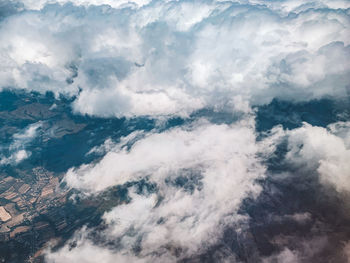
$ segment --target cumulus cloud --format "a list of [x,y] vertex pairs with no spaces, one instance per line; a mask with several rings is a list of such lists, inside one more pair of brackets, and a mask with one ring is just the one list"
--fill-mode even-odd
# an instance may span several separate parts
[[25,149],[26,145],[28,145],[37,135],[37,130],[41,127],[42,123],[41,122],[37,122],[37,123],[32,124],[27,127],[22,131],[13,135],[13,140],[11,144],[7,147],[2,147],[3,149],[0,148],[3,152],[5,149],[7,153],[8,151],[8,156],[1,154],[0,165],[15,164],[17,164],[29,157],[32,153],[26,150]]
[[349,6],[348,1],[239,1],[235,2],[221,1],[97,1],[80,0],[71,2],[61,1],[23,1],[24,7],[38,11],[24,12],[9,17],[3,22],[0,31],[0,59],[1,65],[0,86],[33,90],[44,92],[48,90],[76,97],[72,108],[79,113],[101,116],[180,115],[185,116],[194,110],[206,107],[232,107],[233,98],[239,98],[249,104],[260,104],[269,102],[274,97],[295,100],[305,100],[327,96],[342,98],[346,95],[350,74],[349,57],[349,16],[346,10]]

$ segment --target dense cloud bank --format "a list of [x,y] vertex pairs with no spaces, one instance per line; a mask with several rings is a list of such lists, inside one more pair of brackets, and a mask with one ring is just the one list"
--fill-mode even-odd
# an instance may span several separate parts
[[[348,109],[350,94],[350,1],[262,1],[115,1],[111,0],[43,1],[20,1],[4,1],[0,19],[0,89],[7,89],[55,93],[57,99],[67,96],[73,113],[106,118],[149,118],[156,121],[153,129],[130,129],[128,136],[106,139],[104,143],[89,150],[85,155],[95,159],[91,162],[68,169],[63,179],[66,189],[74,189],[77,199],[92,198],[114,187],[125,187],[125,201],[104,213],[100,227],[78,229],[73,237],[60,248],[46,251],[46,262],[242,262],[346,262],[349,254],[350,234],[349,194],[350,188],[350,113]],[[9,154],[3,162],[15,164],[29,155],[24,148],[41,126],[37,123],[14,135]],[[175,117],[183,121],[174,127],[165,125]],[[324,101],[329,101],[340,107],[331,106],[320,112]],[[274,105],[281,108],[282,115],[269,109]],[[224,122],[217,117],[221,114],[226,116]],[[303,122],[305,115],[312,123]]]
[[1,71],[0,86],[41,91],[51,91],[77,97],[73,104],[74,110],[79,113],[101,116],[179,115],[184,116],[194,110],[205,107],[227,107],[247,111],[247,104],[267,104],[274,97],[300,101],[327,96],[342,98],[349,96],[350,57],[349,42],[349,3],[345,1],[320,1],[300,3],[296,1],[240,1],[236,2],[216,1],[138,1],[134,3],[123,1],[60,1],[56,4],[46,5],[52,1],[24,1],[21,8],[27,10],[8,17],[3,21],[0,31],[0,53]]

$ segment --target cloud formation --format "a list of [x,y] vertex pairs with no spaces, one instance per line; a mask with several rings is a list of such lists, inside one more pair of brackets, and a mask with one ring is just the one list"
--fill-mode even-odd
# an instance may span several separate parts
[[288,141],[289,151],[286,156],[287,161],[299,166],[305,166],[310,170],[316,170],[320,177],[321,183],[333,185],[337,191],[341,192],[345,191],[350,192],[350,165],[348,160],[350,159],[350,122],[339,122],[330,125],[326,128],[316,127],[306,124],[302,127],[288,132]]
[[20,88],[44,92],[51,91],[77,97],[73,104],[74,110],[79,113],[107,117],[113,116],[168,115],[186,115],[195,110],[205,107],[221,108],[226,107],[240,109],[241,105],[235,104],[234,98],[253,104],[268,103],[274,97],[293,100],[306,100],[328,96],[343,98],[348,95],[350,70],[349,26],[348,1],[239,1],[235,2],[217,1],[133,1],[82,1],[58,1],[50,5],[51,1],[23,1],[25,7],[36,11],[24,12],[8,17],[2,24],[0,31],[0,60],[1,64],[0,87]]
[[[100,154],[107,152],[102,159],[95,163],[72,169],[66,174],[66,182],[71,186],[88,194],[96,194],[113,186],[144,180],[148,183],[156,185],[156,191],[149,191],[144,186],[141,190],[132,183],[128,188],[129,201],[116,207],[104,214],[103,219],[106,229],[99,232],[104,242],[97,244],[93,230],[81,229],[70,242],[75,242],[74,248],[68,243],[58,251],[46,253],[48,262],[64,262],[61,260],[83,260],[85,256],[84,251],[93,252],[96,257],[110,259],[117,258],[122,262],[134,261],[147,262],[172,262],[205,253],[210,247],[220,241],[225,230],[230,227],[240,231],[250,231],[243,228],[250,218],[246,215],[238,212],[243,200],[249,197],[257,198],[263,189],[255,181],[270,176],[287,184],[295,183],[294,188],[305,188],[316,191],[301,178],[294,181],[293,176],[300,177],[309,172],[327,188],[338,193],[341,198],[350,191],[348,183],[350,167],[348,166],[349,152],[349,122],[334,123],[325,128],[314,126],[304,123],[302,127],[291,130],[284,130],[279,126],[274,127],[263,140],[256,141],[253,122],[246,119],[230,125],[215,125],[203,120],[192,125],[179,127],[159,133],[155,131],[145,133],[139,132],[124,138],[120,142],[115,144],[109,139],[100,147],[93,149]],[[323,233],[325,226],[313,208],[307,212],[300,210],[294,214],[284,213],[283,209],[273,212],[259,224],[271,220],[275,221],[269,226],[277,232],[275,224],[292,228],[295,223],[302,229],[308,229],[310,236],[303,238],[297,235],[277,235],[268,240],[281,250],[267,257],[258,254],[254,259],[260,258],[263,262],[303,262],[310,259],[319,259],[324,249],[332,249],[331,238],[335,238],[338,233],[328,237]],[[285,163],[290,170],[272,174],[266,173],[265,161],[275,154],[280,144],[286,142],[286,153],[279,163]],[[278,202],[279,188],[267,190],[272,197],[271,202]],[[342,255],[339,251],[331,251],[331,257],[342,259],[346,258],[347,247]],[[333,202],[325,196],[319,205],[328,206],[323,202]],[[240,260],[231,251],[230,260]],[[339,234],[339,238],[346,239],[346,235]],[[304,199],[295,198],[297,203]],[[318,195],[324,194],[323,189]]]
[[[160,133],[145,133],[129,147],[125,146],[131,141],[125,138],[95,164],[84,165],[68,172],[65,179],[68,185],[89,193],[95,193],[116,185],[124,185],[128,182],[136,182],[143,180],[156,185],[156,192],[150,192],[145,189],[140,193],[136,188],[129,187],[130,202],[117,206],[102,216],[108,228],[104,233],[105,238],[112,240],[119,240],[120,248],[118,255],[126,255],[133,256],[133,248],[140,246],[140,252],[136,257],[148,261],[155,252],[159,260],[170,261],[201,252],[216,242],[225,228],[246,219],[237,213],[242,200],[248,196],[256,197],[262,189],[254,181],[265,176],[265,168],[260,162],[258,155],[261,146],[255,142],[255,135],[251,120],[244,120],[231,125],[215,125],[203,120],[188,126],[173,129]],[[79,251],[90,245],[88,241],[79,241],[84,248],[75,248]],[[66,248],[51,256],[58,259]],[[132,135],[129,139],[136,138]]]

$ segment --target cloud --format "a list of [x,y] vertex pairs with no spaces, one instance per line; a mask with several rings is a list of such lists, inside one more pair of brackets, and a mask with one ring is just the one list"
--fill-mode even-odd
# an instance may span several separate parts
[[18,12],[23,11],[24,8],[22,3],[10,1],[1,1],[0,4],[0,21],[7,17],[17,13]]
[[[99,232],[102,241],[97,242],[86,228],[79,230],[69,244],[54,252],[47,252],[46,259],[50,262],[94,262],[98,260],[106,262],[129,262],[146,261],[171,262],[203,253],[210,247],[216,244],[227,227],[232,227],[239,231],[248,218],[238,211],[246,198],[259,196],[262,187],[255,181],[266,177],[265,161],[277,152],[278,145],[286,141],[288,148],[284,160],[289,166],[304,169],[318,175],[321,183],[342,193],[350,190],[349,177],[350,141],[349,122],[338,122],[323,128],[305,124],[300,128],[288,131],[276,126],[262,141],[257,141],[253,117],[253,106],[268,103],[274,98],[293,101],[305,101],[327,97],[337,100],[348,100],[350,93],[350,48],[349,1],[266,1],[260,0],[242,1],[114,1],[110,0],[44,1],[25,0],[7,6],[0,24],[0,89],[22,89],[44,93],[48,91],[73,98],[72,108],[75,113],[103,117],[131,117],[144,116],[159,117],[188,116],[196,110],[211,108],[216,112],[243,112],[243,117],[233,124],[214,124],[202,119],[166,131],[135,132],[116,143],[109,138],[102,146],[92,148],[89,154],[100,155],[93,163],[71,168],[64,178],[68,186],[88,195],[96,195],[115,186],[127,187],[128,201],[103,214],[103,223],[106,229]],[[35,137],[38,126],[30,126],[27,130],[14,136],[7,156],[2,163],[17,163],[31,155],[24,147]],[[304,256],[300,251],[281,246],[283,250],[267,259],[283,262],[296,262]],[[292,212],[279,218],[297,221],[305,226],[313,217],[304,211]],[[155,186],[152,191],[139,185],[143,184]]]
[[350,176],[350,166],[348,161],[350,157],[350,146],[349,142],[350,138],[350,122],[338,122],[328,126],[328,128],[316,127],[306,124],[302,127],[288,132],[288,152],[286,156],[287,160],[295,165],[304,166],[309,170],[317,170],[322,183],[334,186],[336,190],[340,192],[345,191],[350,192],[350,186],[349,182]]
[[[15,164],[17,164],[26,159],[32,154],[24,148],[37,136],[37,130],[41,127],[42,123],[41,122],[37,122],[37,123],[32,124],[27,127],[22,131],[13,135],[13,140],[6,150],[7,151],[9,156],[6,157],[4,154],[1,154],[0,165]],[[4,150],[2,146],[2,149],[0,150]]]
[[[129,181],[136,180],[145,176],[144,171],[152,171],[152,177],[162,179],[167,173],[173,169],[177,170],[200,166],[208,160],[218,161],[225,160],[233,155],[239,146],[244,142],[250,143],[247,150],[253,153],[257,150],[254,142],[255,138],[255,133],[246,125],[251,125],[251,120],[246,120],[237,123],[231,126],[227,125],[218,125],[210,124],[203,120],[196,122],[188,127],[175,128],[161,133],[146,133],[140,138],[140,133],[132,134],[126,138],[122,139],[121,143],[115,145],[113,150],[109,151],[99,163],[95,164],[84,165],[77,169],[70,169],[67,174],[67,181],[71,186],[92,191],[99,191],[114,185],[122,185]],[[135,139],[136,135],[139,137],[133,144],[131,150],[128,150],[126,146],[130,141]],[[236,142],[236,145],[225,145],[227,141],[236,141],[238,136],[242,142]],[[97,181],[96,174],[99,174]],[[138,160],[136,165],[134,160]],[[111,149],[110,144],[107,148]]]
[[[305,172],[317,173],[322,184],[333,186],[339,192],[350,192],[350,186],[349,182],[350,174],[350,167],[348,161],[350,157],[350,122],[339,122],[333,123],[325,127],[313,126],[304,122],[302,127],[290,130],[283,130],[282,126],[276,126],[267,133],[264,142],[270,149],[265,156],[266,159],[274,155],[277,147],[285,142],[287,143],[286,153],[284,159],[279,160],[280,165],[284,164],[289,169],[300,169]],[[288,174],[283,175],[288,177]]]
[[347,258],[347,263],[350,262],[350,242],[349,242],[345,244],[343,249],[345,257]]
[[[114,146],[100,161],[69,170],[65,178],[68,185],[89,194],[94,194],[105,190],[112,186],[124,185],[128,182],[138,182],[143,180],[156,186],[155,192],[145,190],[140,191],[133,187],[129,187],[128,192],[130,202],[117,206],[104,214],[103,219],[108,228],[102,235],[108,240],[119,240],[118,255],[133,256],[133,248],[140,246],[140,251],[137,257],[148,261],[154,253],[165,262],[198,253],[217,242],[225,228],[246,219],[244,215],[237,214],[241,201],[248,196],[256,197],[262,188],[254,182],[257,178],[264,178],[265,170],[258,156],[260,145],[256,143],[254,128],[250,119],[245,119],[231,125],[215,125],[203,120],[190,125],[171,129],[160,133],[152,132],[130,136]],[[49,256],[58,258],[64,249]],[[78,251],[86,246],[84,241],[82,247],[72,250]],[[110,140],[106,144],[111,149]],[[134,140],[131,146],[129,140]]]
[[287,248],[286,248],[277,254],[267,258],[262,261],[265,263],[271,262],[282,263],[296,263],[301,262],[297,252],[294,252],[290,250]]
[[120,263],[137,262],[144,262],[144,261],[134,256],[130,255],[125,255],[116,253],[106,248],[95,245],[92,241],[88,239],[88,231],[85,227],[81,231],[75,234],[70,243],[55,253],[47,253],[46,255],[45,262],[63,263],[68,261],[75,262],[93,263],[99,261],[106,263],[112,263],[116,262]]
[[43,92],[50,91],[76,97],[73,106],[74,112],[105,117],[177,115],[186,116],[197,109],[208,107],[231,109],[236,97],[251,105],[267,103],[276,97],[291,100],[307,100],[327,96],[342,98],[348,96],[350,65],[349,35],[348,1],[314,1],[310,2],[290,1],[240,1],[236,2],[218,1],[136,1],[129,4],[125,1],[81,1],[73,2],[59,1],[47,6],[50,1],[24,1],[24,7],[38,11],[25,11],[9,17],[1,23],[0,36],[0,88],[18,88]]
[[349,1],[337,0],[333,1],[327,0],[307,1],[309,0],[287,0],[289,1],[281,0],[272,1],[258,0],[249,0],[248,3],[255,4],[266,5],[270,8],[279,12],[282,14],[287,15],[290,13],[299,13],[311,8],[315,8],[315,9],[319,8],[342,9],[346,9],[350,7]]
[[73,3],[78,6],[82,5],[83,6],[95,5],[98,6],[102,5],[106,5],[110,6],[114,8],[138,8],[148,4],[152,1],[150,0],[131,0],[133,1],[125,0],[116,0],[118,1],[112,0],[76,0],[72,1],[68,0],[36,0],[38,1],[32,0],[21,0],[23,1],[19,1],[24,4],[25,8],[29,9],[30,10],[39,10],[46,6],[44,5],[59,3],[57,4]]
[[[276,238],[275,242],[281,246],[280,252],[274,254],[268,257],[263,258],[262,262],[266,263],[270,262],[283,263],[292,263],[322,261],[325,259],[326,263],[328,261],[344,262],[344,258],[342,257],[341,253],[337,253],[339,248],[335,247],[332,256],[327,255],[327,256],[321,254],[327,249],[329,249],[330,243],[331,241],[325,236],[302,237],[288,236],[280,236]],[[284,246],[285,244],[289,244],[285,247]]]

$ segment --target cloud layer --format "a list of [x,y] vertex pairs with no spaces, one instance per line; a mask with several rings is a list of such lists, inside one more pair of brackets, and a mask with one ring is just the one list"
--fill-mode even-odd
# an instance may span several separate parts
[[46,5],[52,1],[24,1],[24,8],[38,10],[17,13],[3,21],[0,33],[0,59],[1,65],[0,86],[58,93],[78,96],[72,106],[76,112],[98,116],[183,115],[204,107],[229,108],[241,108],[234,98],[253,104],[263,104],[275,97],[294,100],[305,100],[327,96],[338,98],[348,96],[350,68],[348,62],[350,58],[349,42],[350,36],[348,7],[348,1],[316,1],[312,2],[288,1],[243,1],[233,2],[211,1],[140,1],[124,5],[125,1],[104,1],[100,2],[88,1],[58,1],[59,4]]

